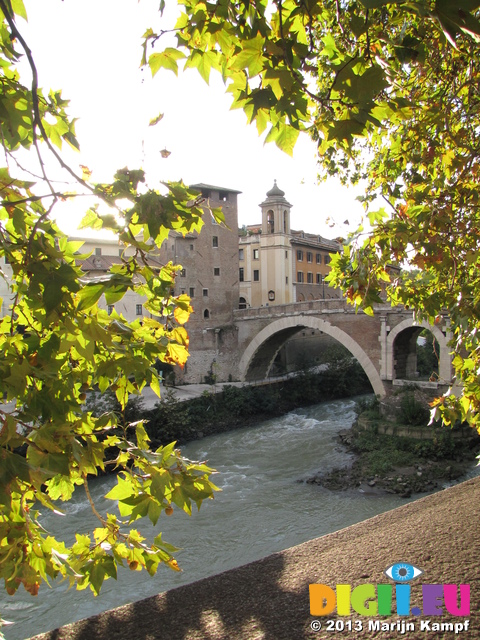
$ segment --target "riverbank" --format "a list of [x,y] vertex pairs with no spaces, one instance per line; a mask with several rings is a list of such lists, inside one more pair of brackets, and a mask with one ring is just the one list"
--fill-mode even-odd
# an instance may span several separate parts
[[[446,483],[462,479],[475,463],[480,449],[480,437],[470,427],[464,426],[453,430],[439,425],[428,427],[427,398],[422,402],[416,397],[405,395],[394,421],[385,417],[392,411],[379,411],[379,405],[359,407],[359,414],[352,428],[339,433],[338,442],[343,448],[355,456],[349,467],[332,469],[327,473],[319,472],[306,480],[307,484],[316,484],[335,491],[355,489],[367,494],[397,494],[408,499],[412,494],[435,491],[442,488]],[[395,398],[391,404],[398,405]]]
[[[120,640],[289,640],[334,638],[396,640],[401,637],[429,640],[455,640],[461,628],[467,638],[480,638],[480,576],[478,526],[480,515],[480,479],[474,479],[333,533],[269,556],[263,559],[110,611],[35,637],[36,640],[90,640],[94,638],[113,638]],[[393,601],[391,614],[371,617],[354,613],[340,617],[334,612],[324,617],[310,615],[309,584],[321,583],[335,589],[335,585],[391,584],[384,571],[400,560],[415,566],[424,573],[412,583],[411,607],[421,607],[416,614],[398,616]],[[421,584],[442,585],[470,585],[469,614],[458,616],[450,615],[443,605],[443,598],[435,601],[436,615],[427,615],[427,600],[422,601]],[[448,625],[439,633],[439,624]]]

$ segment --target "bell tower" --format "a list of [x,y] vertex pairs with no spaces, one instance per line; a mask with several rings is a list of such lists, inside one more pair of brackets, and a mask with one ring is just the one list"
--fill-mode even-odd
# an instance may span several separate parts
[[293,286],[293,255],[290,239],[291,235],[290,224],[290,211],[292,206],[285,198],[285,193],[278,187],[275,179],[274,186],[266,193],[267,199],[260,204],[262,215],[262,232],[260,238],[261,279],[261,299],[263,305],[274,305],[290,303],[294,301]]
[[262,212],[262,234],[290,234],[290,210],[292,206],[285,198],[285,193],[277,185],[276,179],[274,185],[267,193],[267,199],[260,205]]

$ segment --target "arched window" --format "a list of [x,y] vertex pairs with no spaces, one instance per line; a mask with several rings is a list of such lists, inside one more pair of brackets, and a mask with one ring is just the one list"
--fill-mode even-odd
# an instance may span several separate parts
[[204,319],[209,319],[210,317],[210,313],[208,309],[205,309],[203,315]]
[[273,233],[275,232],[274,223],[274,212],[270,209],[267,213],[267,232],[269,233]]
[[239,300],[239,309],[246,309],[247,307],[247,302],[245,298],[244,297],[240,297]]

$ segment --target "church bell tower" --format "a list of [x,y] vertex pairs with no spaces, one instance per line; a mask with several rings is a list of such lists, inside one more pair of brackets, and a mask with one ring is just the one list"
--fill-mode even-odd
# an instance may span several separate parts
[[262,300],[262,305],[282,304],[293,302],[293,258],[290,237],[290,211],[292,206],[285,198],[285,193],[278,187],[275,179],[274,186],[266,193],[267,199],[260,204],[262,215],[262,231],[260,239],[261,252]]

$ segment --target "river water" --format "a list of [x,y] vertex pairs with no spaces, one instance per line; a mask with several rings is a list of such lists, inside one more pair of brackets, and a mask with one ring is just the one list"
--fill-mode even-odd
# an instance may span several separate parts
[[[15,596],[0,595],[0,616],[16,624],[4,628],[6,640],[20,640],[123,604],[138,600],[260,558],[272,553],[340,529],[406,503],[396,495],[374,496],[355,491],[334,493],[318,486],[297,482],[321,470],[325,471],[348,464],[350,457],[336,442],[338,431],[350,427],[355,417],[353,399],[328,402],[298,410],[255,426],[205,438],[182,447],[182,454],[190,459],[205,460],[218,471],[213,481],[223,490],[212,500],[208,500],[190,517],[177,509],[172,517],[160,516],[155,532],[163,532],[163,539],[183,549],[176,557],[184,572],[177,573],[162,567],[153,579],[147,573],[119,569],[119,581],[109,580],[104,583],[100,597],[95,598],[90,591],[67,590],[66,585],[57,583],[51,590],[43,584],[36,598],[19,590]],[[44,527],[69,542],[73,531],[85,531],[98,525],[81,489],[67,507],[65,519],[45,513]],[[98,507],[107,502],[101,498],[115,482],[114,476],[92,481],[91,489]],[[147,522],[142,532],[152,540],[153,528]]]

